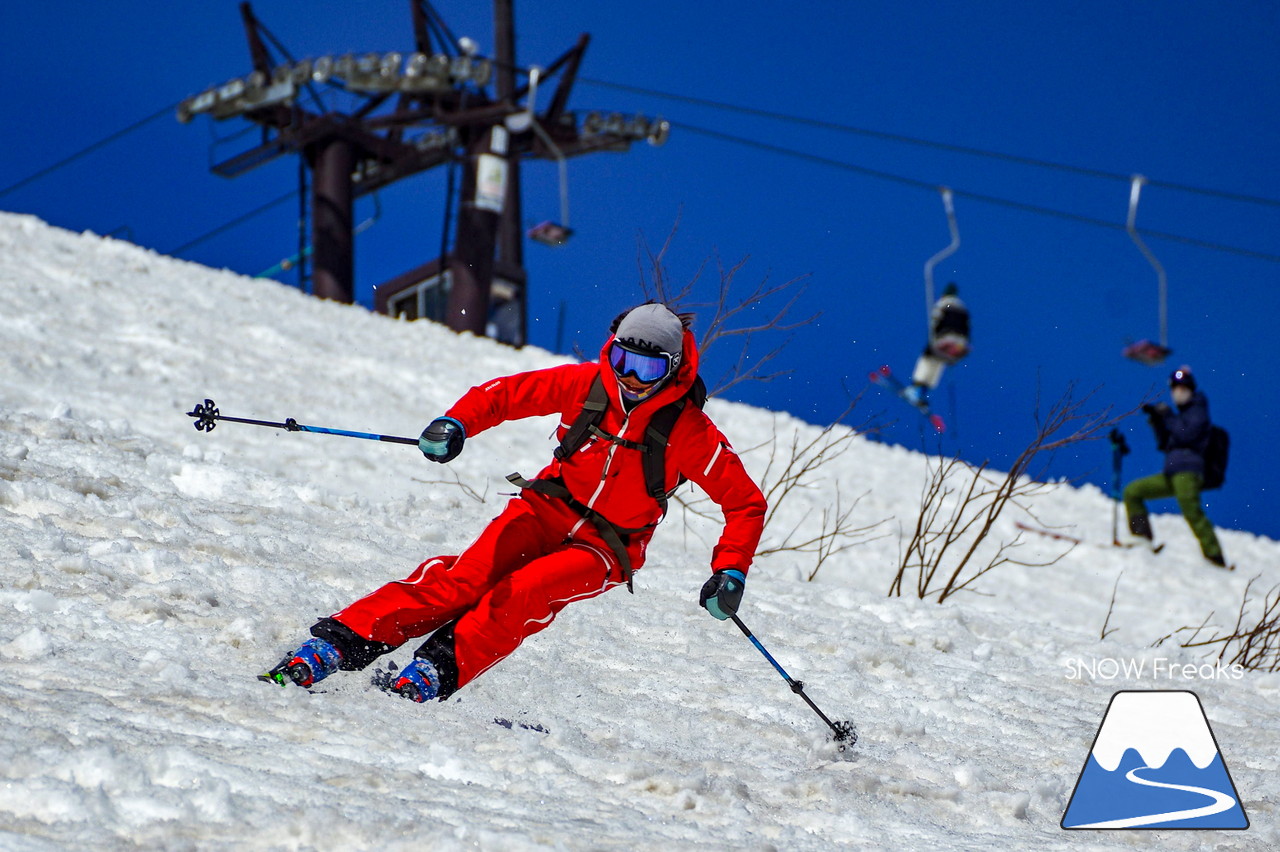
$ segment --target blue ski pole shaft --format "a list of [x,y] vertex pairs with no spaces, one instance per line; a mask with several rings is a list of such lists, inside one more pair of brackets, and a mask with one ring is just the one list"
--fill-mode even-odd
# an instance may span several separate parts
[[324,434],[328,434],[394,443],[410,444],[415,446],[419,445],[419,440],[415,438],[381,435],[377,434],[303,425],[294,423],[293,426],[297,431],[301,431]]
[[297,431],[344,436],[384,442],[418,445],[418,439],[305,425],[297,423],[293,418],[288,418],[283,422],[277,422],[234,417],[222,415],[211,399],[206,399],[203,404],[198,404],[186,415],[196,419],[194,426],[199,431],[211,431],[218,421],[235,422],[283,429],[287,431]]
[[782,667],[735,613],[729,615],[736,625],[777,671],[789,685],[792,691],[801,697],[818,716],[833,730],[836,741],[843,743],[847,741],[851,744],[856,742],[857,735],[850,721],[832,722],[803,691],[803,683],[790,677]]

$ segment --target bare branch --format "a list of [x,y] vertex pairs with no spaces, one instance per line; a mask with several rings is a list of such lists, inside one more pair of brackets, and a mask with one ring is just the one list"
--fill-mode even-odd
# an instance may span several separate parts
[[[749,260],[747,256],[727,266],[717,253],[714,257],[719,281],[713,300],[691,302],[708,261],[704,260],[696,274],[684,287],[675,287],[664,265],[678,229],[678,220],[657,252],[641,239],[641,283],[645,294],[680,312],[700,308],[703,327],[698,347],[704,365],[708,351],[719,342],[732,340],[739,344],[736,355],[715,385],[708,381],[708,396],[715,396],[745,381],[767,382],[792,371],[768,369],[791,341],[788,335],[759,357],[753,348],[763,337],[789,333],[817,321],[818,313],[796,320],[791,315],[803,293],[804,275],[773,284],[767,276],[743,296],[735,283]],[[785,453],[780,451],[777,431],[758,450],[770,453],[760,485],[769,506],[764,526],[772,544],[759,551],[760,557],[785,552],[813,554],[817,563],[808,576],[812,580],[827,559],[865,541],[879,523],[857,526],[852,517],[861,497],[846,508],[838,481],[824,486],[834,491],[834,506],[823,510],[817,532],[807,525],[809,515],[779,536],[775,532],[779,510],[793,496],[821,485],[820,469],[847,451],[858,431],[844,427],[836,431],[861,399],[860,392],[833,422],[808,441],[802,442],[796,430]],[[715,509],[707,500],[676,495],[675,499],[685,517],[715,519]]]
[[1132,411],[1115,417],[1109,407],[1094,413],[1084,409],[1093,392],[1076,401],[1071,384],[1061,398],[1044,412],[1038,395],[1033,417],[1035,430],[1032,438],[1003,476],[988,474],[986,462],[974,467],[957,458],[930,464],[929,476],[924,485],[916,525],[904,551],[888,595],[902,595],[904,577],[909,571],[917,572],[916,595],[922,599],[935,595],[939,604],[960,591],[974,591],[975,583],[1000,566],[1044,567],[1056,563],[1074,548],[1077,542],[1047,562],[1029,562],[1015,557],[1016,550],[1023,545],[1021,533],[1009,541],[990,541],[1000,515],[1011,507],[1027,511],[1030,499],[1053,487],[1028,473],[1033,464],[1063,448],[1095,439]]
[[[681,287],[673,283],[666,267],[666,260],[678,229],[678,219],[660,249],[655,252],[641,236],[639,258],[641,287],[647,298],[654,298],[678,311],[698,311],[702,327],[698,348],[704,363],[708,352],[719,342],[733,340],[739,343],[738,352],[721,378],[713,384],[708,380],[709,396],[715,396],[744,381],[769,382],[792,371],[788,370],[766,371],[766,366],[775,360],[791,341],[789,337],[777,343],[762,357],[755,357],[752,346],[763,336],[788,333],[815,322],[820,314],[815,313],[802,319],[794,319],[791,314],[805,291],[801,283],[808,276],[799,276],[773,285],[767,275],[752,291],[740,296],[736,281],[748,262],[748,256],[727,267],[718,254],[713,255],[719,280],[713,299],[693,302],[701,278],[711,258],[704,259],[693,277]],[[785,298],[780,307],[773,307],[779,298]]]
[[445,468],[446,472],[453,476],[454,481],[438,480],[427,480],[415,477],[412,477],[413,481],[424,484],[433,485],[455,486],[461,488],[464,494],[475,501],[482,503],[486,502],[486,496],[489,488],[486,484],[484,494],[477,492],[473,487],[462,481],[460,477],[454,469]]
[[[852,398],[838,419],[805,441],[797,427],[788,439],[780,438],[776,416],[774,430],[768,440],[738,453],[745,458],[767,452],[763,473],[757,479],[768,505],[764,523],[767,542],[755,554],[762,557],[786,553],[798,553],[813,557],[815,563],[806,575],[812,581],[826,562],[851,548],[884,537],[873,533],[887,518],[867,525],[855,521],[854,514],[865,493],[848,505],[838,478],[825,476],[823,469],[851,448],[860,431],[843,425],[858,403],[860,396]],[[824,488],[823,502],[829,504],[821,511],[818,525],[814,530],[812,513],[799,513],[801,518],[788,529],[777,530],[781,519],[786,516],[781,510],[801,494]],[[674,498],[688,515],[715,520],[719,510],[704,496],[693,500],[677,494]]]
[[1107,629],[1113,612],[1117,594],[1119,581],[1123,575],[1123,570],[1117,577],[1113,589],[1108,610],[1101,631],[1100,639],[1105,641],[1109,634],[1116,632],[1116,628],[1109,631]]
[[1253,614],[1251,605],[1254,601],[1250,594],[1260,575],[1251,579],[1246,586],[1234,625],[1226,632],[1217,632],[1201,640],[1200,633],[1205,632],[1212,613],[1196,628],[1184,627],[1171,634],[1190,633],[1189,637],[1179,643],[1182,648],[1218,648],[1217,660],[1232,665],[1237,665],[1246,671],[1280,672],[1280,584],[1269,590],[1261,602],[1261,613]]

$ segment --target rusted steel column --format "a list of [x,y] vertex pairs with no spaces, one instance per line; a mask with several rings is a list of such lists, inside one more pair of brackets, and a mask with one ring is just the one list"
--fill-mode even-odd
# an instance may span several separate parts
[[345,303],[354,302],[354,258],[352,173],[354,166],[354,147],[348,140],[332,138],[320,143],[314,153],[314,174],[312,198],[313,254],[313,291],[315,296]]

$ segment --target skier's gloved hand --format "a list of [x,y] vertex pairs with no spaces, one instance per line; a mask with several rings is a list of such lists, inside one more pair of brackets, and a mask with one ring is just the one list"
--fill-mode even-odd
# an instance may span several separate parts
[[432,421],[421,434],[418,444],[424,456],[430,460],[441,463],[449,462],[458,456],[462,450],[465,437],[465,430],[459,421],[448,417],[441,417]]
[[709,613],[719,620],[724,620],[737,613],[745,587],[745,575],[741,571],[734,569],[722,569],[715,572],[704,584],[700,593],[700,605],[707,609]]

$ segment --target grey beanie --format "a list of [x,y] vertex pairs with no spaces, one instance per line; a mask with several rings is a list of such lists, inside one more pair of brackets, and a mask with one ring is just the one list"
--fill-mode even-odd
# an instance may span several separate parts
[[615,340],[635,349],[661,352],[678,357],[683,350],[683,324],[679,317],[665,306],[657,303],[651,303],[638,306],[627,313],[620,322],[615,333]]

